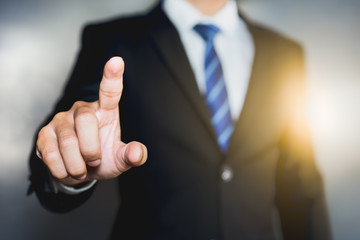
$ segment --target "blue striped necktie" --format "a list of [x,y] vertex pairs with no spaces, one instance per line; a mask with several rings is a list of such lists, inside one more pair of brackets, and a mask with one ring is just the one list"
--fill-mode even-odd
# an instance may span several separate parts
[[199,24],[194,27],[194,29],[204,40],[206,45],[205,50],[205,60],[204,64],[206,88],[206,100],[211,116],[211,122],[216,132],[218,144],[223,152],[227,151],[230,139],[234,129],[234,126],[231,117],[230,109],[227,92],[223,76],[223,72],[219,58],[214,48],[213,41],[215,35],[219,32],[219,28],[213,25],[207,25]]

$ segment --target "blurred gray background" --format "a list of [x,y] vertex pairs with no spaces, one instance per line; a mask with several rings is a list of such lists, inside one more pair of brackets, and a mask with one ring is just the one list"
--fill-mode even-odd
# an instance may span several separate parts
[[[0,196],[0,239],[107,239],[117,206],[118,196],[114,192],[115,182],[111,181],[100,183],[93,197],[82,207],[66,215],[50,213],[40,207],[34,195],[26,197],[28,170],[27,157],[31,148],[33,132],[52,107],[57,98],[69,74],[79,47],[79,38],[81,30],[86,22],[143,11],[153,5],[156,0],[102,0],[68,0],[56,1],[34,0],[0,1]],[[306,51],[307,68],[310,93],[308,113],[314,140],[316,158],[324,177],[334,236],[336,240],[360,240],[360,129],[359,125],[360,115],[360,0],[243,0],[239,3],[242,9],[250,18],[279,31],[301,42]]]

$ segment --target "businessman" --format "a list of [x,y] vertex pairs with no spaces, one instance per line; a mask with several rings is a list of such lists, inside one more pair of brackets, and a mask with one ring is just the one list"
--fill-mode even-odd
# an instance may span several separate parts
[[121,202],[111,236],[112,239],[276,239],[279,232],[283,239],[331,239],[321,176],[314,161],[303,109],[304,86],[303,77],[303,54],[298,44],[278,34],[251,23],[238,12],[235,0],[164,0],[148,14],[87,26],[84,31],[81,50],[72,75],[60,100],[38,134],[36,145],[30,158],[32,187],[42,204],[53,211],[66,212],[80,205],[89,198],[97,181],[118,177]]

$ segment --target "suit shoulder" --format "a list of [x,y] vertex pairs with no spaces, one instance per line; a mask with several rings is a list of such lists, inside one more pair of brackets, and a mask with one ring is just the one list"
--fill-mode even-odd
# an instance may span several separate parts
[[302,52],[302,47],[300,43],[292,38],[280,32],[269,27],[266,27],[260,24],[256,23],[249,23],[248,25],[251,32],[267,41],[268,43],[279,49],[282,49],[287,51],[291,51]]

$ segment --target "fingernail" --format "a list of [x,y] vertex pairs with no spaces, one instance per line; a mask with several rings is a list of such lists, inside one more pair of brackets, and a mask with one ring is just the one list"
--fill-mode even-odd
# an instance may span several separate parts
[[87,175],[85,174],[79,177],[75,177],[75,179],[80,180],[84,180],[85,179]]
[[96,160],[87,162],[87,165],[91,167],[95,167],[99,166],[99,165],[101,161],[102,160],[98,159]]

